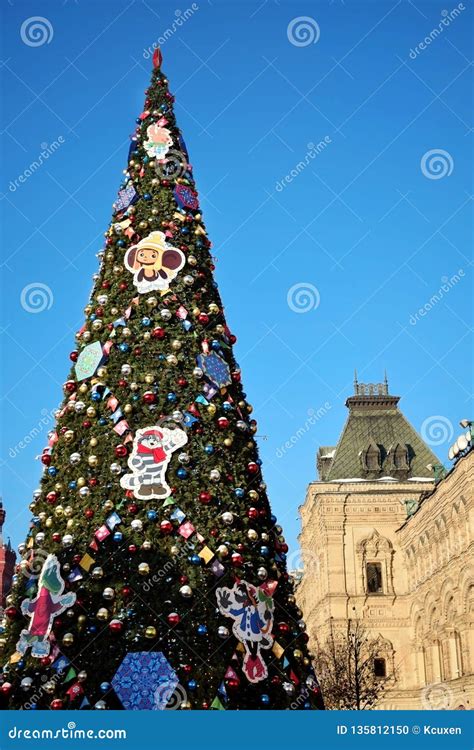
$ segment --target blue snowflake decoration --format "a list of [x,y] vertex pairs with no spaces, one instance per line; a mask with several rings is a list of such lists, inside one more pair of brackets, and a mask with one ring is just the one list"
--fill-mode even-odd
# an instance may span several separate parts
[[114,208],[116,212],[127,208],[138,200],[138,195],[132,183],[123,189],[119,191],[117,200],[114,204]]
[[178,677],[162,652],[131,652],[124,657],[112,680],[112,686],[125,710],[164,710],[172,696],[178,684]]
[[198,365],[203,371],[207,379],[218,388],[231,384],[230,368],[224,359],[213,351],[212,353],[205,355],[198,355],[197,360]]

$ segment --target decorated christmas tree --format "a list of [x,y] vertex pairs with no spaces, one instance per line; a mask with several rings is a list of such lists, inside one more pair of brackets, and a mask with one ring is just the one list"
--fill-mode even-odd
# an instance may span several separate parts
[[213,274],[214,267],[186,147],[175,120],[173,102],[157,50],[151,84],[131,142],[128,165],[113,211],[85,321],[79,333],[55,428],[41,457],[45,472],[31,504],[32,520],[5,612],[2,635],[4,708],[202,709],[322,709],[322,700],[307,648],[308,639],[285,564],[286,543],[268,501],[255,439],[256,424],[242,388],[240,371],[231,350],[236,338],[229,331]]

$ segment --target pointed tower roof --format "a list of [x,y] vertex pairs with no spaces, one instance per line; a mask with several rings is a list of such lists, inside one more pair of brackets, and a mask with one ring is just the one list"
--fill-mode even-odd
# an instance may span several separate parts
[[426,467],[430,464],[437,465],[439,461],[398,408],[399,397],[390,395],[386,373],[384,383],[359,384],[356,376],[354,384],[354,394],[345,401],[350,412],[337,446],[320,448],[317,460],[321,481],[350,480],[375,480],[385,478],[404,481],[415,478],[433,480],[433,472]]

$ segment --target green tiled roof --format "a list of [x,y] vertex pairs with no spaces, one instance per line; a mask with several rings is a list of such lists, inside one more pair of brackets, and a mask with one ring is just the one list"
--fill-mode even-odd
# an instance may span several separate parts
[[[322,481],[330,481],[353,478],[364,479],[379,478],[388,476],[404,480],[414,477],[433,478],[433,472],[427,468],[428,463],[434,465],[439,463],[438,459],[417,433],[398,408],[399,398],[388,394],[362,395],[360,393],[346,400],[346,405],[349,409],[349,415],[332,459],[321,462],[321,456],[327,454],[331,449],[321,448],[317,457]],[[379,448],[380,454],[380,468],[374,471],[369,470],[361,457],[372,444],[372,450]],[[402,454],[406,448],[408,463],[404,469],[394,463],[393,454],[397,445]]]

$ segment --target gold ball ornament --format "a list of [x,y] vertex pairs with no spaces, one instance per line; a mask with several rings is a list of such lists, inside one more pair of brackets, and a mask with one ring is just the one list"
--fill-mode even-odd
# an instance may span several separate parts
[[95,447],[98,445],[98,441],[97,438],[93,437],[92,437],[89,442],[89,444],[91,447]]
[[152,639],[156,637],[157,632],[155,627],[153,626],[148,626],[145,631],[145,637],[148,639]]
[[96,416],[96,410],[94,407],[90,406],[89,406],[86,411],[86,415],[90,418],[92,418]]
[[140,575],[145,576],[149,574],[150,572],[150,567],[148,563],[140,563],[138,567],[138,572]]
[[97,376],[101,378],[103,378],[107,377],[108,373],[107,368],[105,367],[100,367],[97,371]]
[[104,607],[103,607],[98,610],[96,615],[97,619],[101,620],[102,621],[106,621],[109,617],[109,611]]
[[224,445],[229,448],[230,447],[231,447],[233,443],[233,439],[230,437],[228,437],[224,439]]
[[126,404],[124,407],[124,413],[128,414],[132,413],[133,409],[133,408],[130,404]]
[[64,438],[66,442],[71,442],[74,438],[75,434],[74,430],[67,430],[64,434]]
[[78,390],[79,390],[79,393],[87,393],[88,391],[89,390],[87,385],[85,384],[81,384]]
[[145,331],[143,335],[143,340],[146,341],[150,341],[151,339],[151,333],[149,331]]
[[67,633],[63,636],[62,641],[63,645],[68,646],[69,646],[73,645],[74,641],[74,635],[71,633]]
[[46,519],[45,524],[46,528],[51,528],[53,525],[53,519],[50,517]]
[[79,477],[77,480],[77,487],[80,488],[86,486],[86,481],[84,477]]
[[217,410],[215,404],[212,404],[211,402],[207,408],[208,413],[212,416],[214,416],[215,415]]
[[96,467],[98,464],[99,463],[98,458],[96,455],[90,455],[88,458],[88,464],[92,467]]

